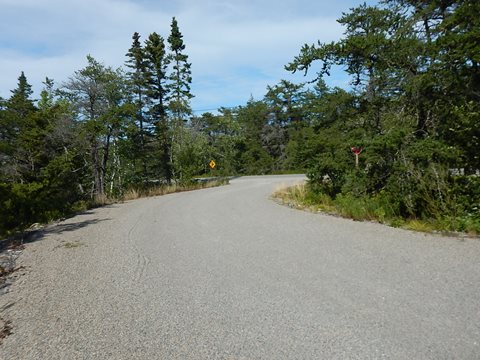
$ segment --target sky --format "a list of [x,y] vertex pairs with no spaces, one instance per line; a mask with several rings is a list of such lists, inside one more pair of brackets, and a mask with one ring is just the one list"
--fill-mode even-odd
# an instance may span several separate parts
[[[132,43],[132,33],[139,32],[144,41],[153,31],[168,39],[172,16],[176,18],[186,46],[185,52],[192,64],[192,92],[195,96],[191,101],[192,108],[196,113],[215,110],[222,106],[227,107],[243,105],[252,97],[257,100],[262,99],[268,85],[273,86],[283,79],[298,82],[308,80],[301,74],[291,74],[283,69],[299,52],[302,45],[308,43],[336,41],[341,38],[344,29],[335,21],[345,12],[363,2],[359,0],[298,0],[294,1],[276,0],[54,0],[0,0],[0,97],[9,98],[12,90],[16,87],[19,75],[23,70],[36,95],[41,91],[45,77],[53,78],[58,86],[85,65],[88,53],[106,65],[115,68],[125,65],[125,55]],[[327,81],[330,86],[348,87],[348,78],[340,71],[335,71]]]

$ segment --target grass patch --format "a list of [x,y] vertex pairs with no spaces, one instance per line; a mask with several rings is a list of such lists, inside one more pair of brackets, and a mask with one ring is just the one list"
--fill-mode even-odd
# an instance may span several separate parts
[[404,224],[403,228],[419,232],[423,232],[430,233],[438,229],[432,224],[425,221],[415,219],[413,220],[409,220]]
[[296,205],[305,205],[305,187],[302,185],[297,185],[289,187],[283,186],[285,185],[280,185],[274,193],[273,197],[282,201],[285,203],[290,203]]
[[146,197],[161,196],[173,193],[183,192],[209,188],[216,187],[228,184],[229,180],[226,178],[221,178],[221,179],[205,182],[193,182],[189,184],[183,185],[178,184],[164,185],[157,186],[144,189],[132,188],[125,192],[125,194],[119,199],[122,201],[127,201]]
[[404,219],[396,216],[390,206],[381,198],[355,197],[351,195],[344,195],[340,194],[334,199],[325,194],[317,194],[309,191],[306,183],[288,187],[284,186],[278,187],[271,197],[278,202],[293,208],[301,209],[316,212],[322,212],[359,221],[365,220],[378,222],[391,226],[425,233],[439,232],[451,234],[460,232],[469,236],[478,236],[480,233],[480,220],[474,216],[454,217],[447,217],[439,219],[430,219],[426,220],[416,219]]

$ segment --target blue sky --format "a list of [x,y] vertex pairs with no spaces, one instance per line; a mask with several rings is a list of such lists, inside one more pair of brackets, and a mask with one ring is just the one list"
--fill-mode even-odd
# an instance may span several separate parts
[[[364,2],[352,0],[318,1],[310,0],[285,1],[281,0],[246,1],[236,0],[6,0],[0,0],[0,97],[9,98],[11,89],[16,87],[18,76],[22,70],[38,95],[45,77],[53,78],[58,86],[76,71],[85,66],[87,53],[111,67],[123,66],[133,32],[138,31],[144,40],[153,31],[165,37],[169,36],[171,17],[176,16],[186,45],[186,52],[192,65],[193,80],[192,89],[195,97],[192,101],[192,108],[201,112],[223,106],[243,105],[252,96],[256,99],[261,99],[265,93],[267,85],[274,85],[283,79],[299,82],[305,80],[301,74],[291,75],[282,68],[297,55],[303,43],[326,42],[339,39],[344,31],[336,21],[342,13]],[[348,79],[340,72],[335,72],[327,82],[332,86],[347,86]]]

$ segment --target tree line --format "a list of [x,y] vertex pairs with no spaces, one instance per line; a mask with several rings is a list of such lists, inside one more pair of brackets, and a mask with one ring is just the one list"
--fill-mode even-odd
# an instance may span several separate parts
[[[287,172],[306,172],[308,176],[308,198],[313,202],[337,202],[343,204],[357,204],[360,210],[371,209],[377,218],[404,218],[435,219],[449,229],[480,232],[480,151],[480,79],[479,2],[471,0],[386,0],[375,6],[360,5],[343,14],[339,21],[346,31],[339,41],[306,45],[285,69],[291,72],[315,73],[312,81],[298,84],[283,80],[268,87],[262,100],[251,99],[243,105],[194,116],[190,107],[192,74],[181,33],[174,17],[167,41],[154,32],[143,43],[136,32],[123,69],[113,69],[88,56],[86,67],[76,72],[69,80],[57,87],[48,78],[38,101],[31,100],[31,89],[23,73],[11,97],[0,102],[0,162],[1,230],[5,231],[57,217],[75,209],[79,203],[102,197],[120,197],[128,188],[156,186],[173,182],[188,183],[197,175],[263,174]],[[326,86],[325,79],[333,69],[343,69],[351,79],[347,89]],[[215,159],[218,168],[211,170],[208,166],[210,159]],[[352,148],[361,151],[357,164]]]
[[117,198],[129,187],[144,187],[153,184],[189,181],[180,151],[188,141],[188,129],[184,126],[191,114],[191,67],[177,20],[172,18],[171,31],[167,39],[154,32],[142,43],[140,34],[134,32],[131,45],[126,54],[125,68],[113,69],[88,54],[86,66],[76,72],[66,81],[56,86],[52,79],[46,78],[39,100],[32,99],[33,90],[23,71],[18,79],[18,85],[9,99],[0,99],[0,233],[20,229],[34,222],[41,222],[60,217],[85,206],[85,202],[102,202],[106,197]]

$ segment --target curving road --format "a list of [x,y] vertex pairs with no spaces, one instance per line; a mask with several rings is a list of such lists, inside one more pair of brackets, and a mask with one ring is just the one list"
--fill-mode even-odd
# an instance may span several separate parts
[[134,201],[94,210],[50,227],[38,241],[28,244],[18,263],[26,267],[26,272],[15,281],[7,294],[0,296],[1,317],[12,321],[14,333],[0,345],[0,359],[38,360],[43,359],[396,359],[480,359],[480,241],[476,239],[449,238],[414,233],[370,223],[363,223],[290,209],[270,201],[268,195],[280,185],[300,181],[301,176],[266,176],[234,179],[229,186]]

